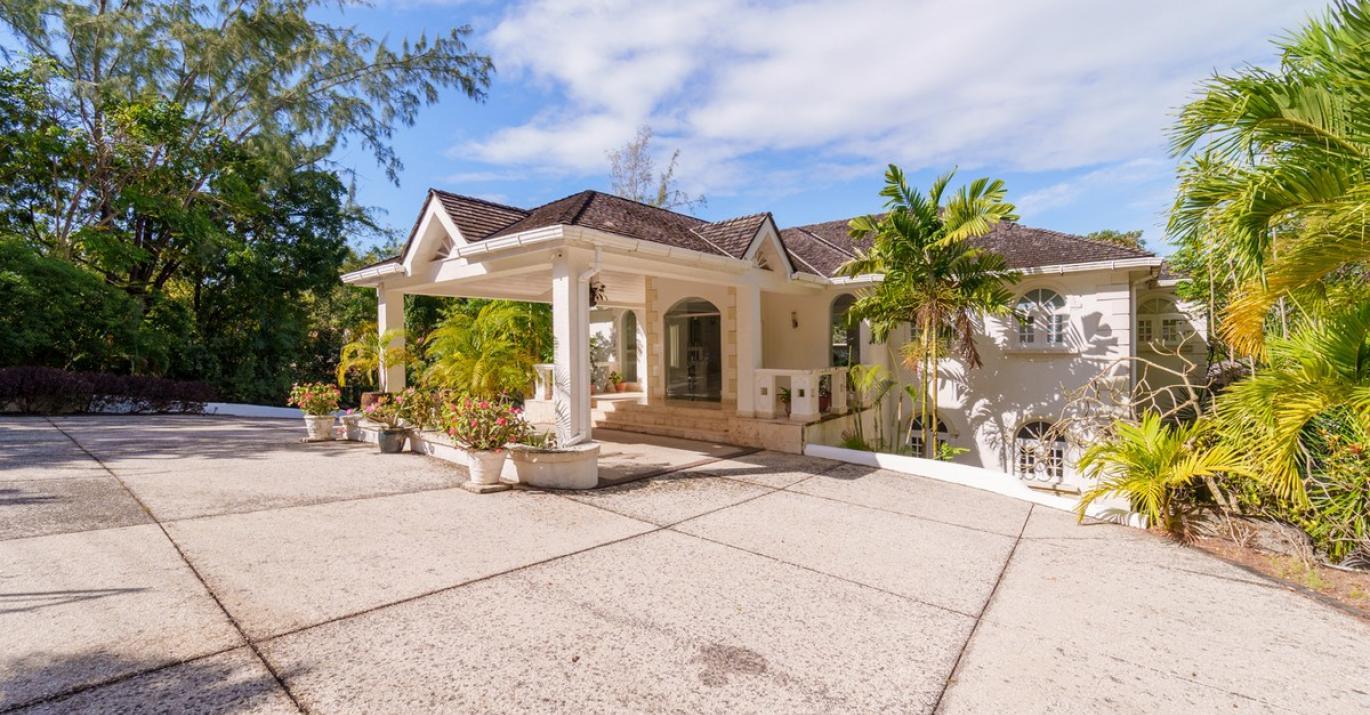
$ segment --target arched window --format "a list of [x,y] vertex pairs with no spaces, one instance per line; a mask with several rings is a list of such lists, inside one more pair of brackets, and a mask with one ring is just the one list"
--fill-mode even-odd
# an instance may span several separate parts
[[1016,473],[1022,479],[1049,482],[1062,480],[1064,474],[1066,442],[1063,436],[1050,434],[1052,424],[1042,421],[1035,421],[1024,424],[1018,431],[1015,439]]
[[1137,344],[1142,347],[1153,347],[1157,344],[1173,347],[1181,344],[1188,340],[1193,333],[1189,316],[1180,310],[1173,301],[1163,298],[1151,298],[1141,303],[1137,310]]
[[[914,456],[924,456],[926,445],[924,440],[923,421],[921,417],[916,416],[911,420],[908,442]],[[937,440],[938,444],[946,443],[949,431],[945,422],[938,417],[937,424]]]
[[1035,289],[1028,292],[1020,299],[1017,308],[1020,318],[1018,329],[1018,341],[1020,345],[1031,346],[1063,346],[1066,342],[1066,331],[1068,315],[1066,311],[1066,301],[1057,293],[1048,289]]
[[850,312],[855,300],[853,296],[845,293],[834,300],[831,307],[831,359],[831,367],[847,367],[860,363],[860,323],[851,319]]

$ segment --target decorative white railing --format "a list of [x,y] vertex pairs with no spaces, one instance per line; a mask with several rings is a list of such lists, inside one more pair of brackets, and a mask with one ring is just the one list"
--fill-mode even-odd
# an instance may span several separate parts
[[[787,417],[793,421],[808,422],[817,420],[826,414],[842,414],[848,410],[847,367],[830,367],[813,369],[759,369],[754,372],[755,406],[757,416],[765,418]],[[788,411],[783,395],[788,390]]]

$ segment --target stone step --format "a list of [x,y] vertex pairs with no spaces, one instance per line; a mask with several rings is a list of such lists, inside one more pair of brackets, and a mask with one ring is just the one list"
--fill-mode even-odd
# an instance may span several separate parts
[[687,429],[718,431],[727,421],[719,413],[708,417],[691,417],[646,411],[630,411],[628,412],[609,412],[596,415],[592,412],[592,420],[608,425],[621,424],[633,424],[648,427],[676,427]]
[[595,423],[594,428],[678,438],[683,439],[715,443],[729,443],[726,433],[717,431],[679,428],[671,426],[651,425],[643,425],[628,423]]
[[597,409],[602,410],[606,413],[630,413],[634,414],[649,413],[674,416],[675,417],[719,420],[723,418],[725,413],[721,407],[693,407],[677,405],[650,405],[634,402],[606,402],[593,406]]

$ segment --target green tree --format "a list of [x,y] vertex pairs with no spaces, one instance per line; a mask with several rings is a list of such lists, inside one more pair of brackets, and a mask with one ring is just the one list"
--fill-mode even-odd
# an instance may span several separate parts
[[1223,335],[1240,353],[1259,354],[1272,306],[1279,309],[1275,320],[1285,333],[1289,324],[1290,300],[1300,300],[1339,274],[1350,270],[1353,280],[1362,280],[1370,252],[1370,76],[1370,3],[1337,1],[1327,13],[1280,42],[1282,60],[1277,72],[1249,66],[1233,74],[1213,76],[1203,87],[1200,97],[1184,107],[1172,135],[1175,152],[1192,154],[1181,172],[1181,183],[1169,227],[1180,243],[1206,253],[1210,272],[1226,266],[1240,292],[1224,312]]
[[976,319],[982,314],[1005,314],[1011,310],[1012,295],[1006,286],[1019,278],[999,255],[970,245],[969,239],[987,234],[998,221],[1015,220],[1014,205],[1005,201],[1003,181],[981,178],[961,187],[943,203],[943,197],[954,171],[935,179],[926,196],[909,185],[899,167],[890,164],[881,194],[886,200],[886,214],[854,218],[850,224],[851,236],[870,245],[838,269],[841,275],[883,274],[883,279],[874,287],[863,291],[853,305],[852,314],[870,322],[874,339],[885,341],[896,326],[907,323],[914,327],[914,340],[903,348],[904,361],[920,375],[920,412],[926,456],[934,459],[939,452],[936,432],[939,365],[944,357],[961,357],[973,368],[981,364],[974,337]]

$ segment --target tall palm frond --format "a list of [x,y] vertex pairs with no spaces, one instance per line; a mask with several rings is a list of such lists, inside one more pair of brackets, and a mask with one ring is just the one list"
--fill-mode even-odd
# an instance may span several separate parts
[[1307,504],[1302,479],[1310,453],[1309,427],[1316,418],[1338,410],[1347,409],[1363,430],[1370,429],[1370,304],[1361,304],[1327,318],[1307,318],[1286,338],[1271,338],[1268,351],[1269,364],[1245,381],[1235,384],[1217,400],[1217,412],[1221,420],[1224,440],[1245,453],[1256,477],[1277,495],[1300,505]]
[[380,371],[388,366],[408,365],[413,362],[413,354],[404,343],[405,333],[402,329],[394,329],[379,333],[375,324],[369,324],[362,327],[357,338],[342,347],[336,373],[338,384],[345,387],[347,375],[355,372],[366,376],[374,387],[380,385]]

